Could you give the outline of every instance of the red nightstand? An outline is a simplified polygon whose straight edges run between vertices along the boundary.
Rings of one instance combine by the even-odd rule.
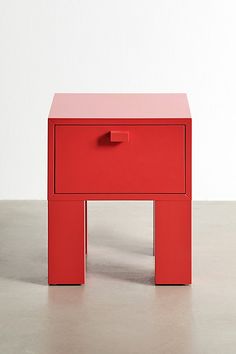
[[[154,200],[155,284],[191,284],[191,120],[186,94],[56,94],[51,107],[48,123],[48,247],[49,267],[48,284],[85,284],[86,215],[87,200]]]

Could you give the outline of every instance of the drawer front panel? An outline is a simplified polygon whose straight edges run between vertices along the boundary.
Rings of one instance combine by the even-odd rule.
[[[185,193],[185,125],[97,125],[91,126],[87,125],[55,125],[55,193]]]

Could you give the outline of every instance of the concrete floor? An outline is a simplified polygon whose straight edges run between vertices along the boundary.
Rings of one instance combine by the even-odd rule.
[[[152,255],[152,202],[113,202],[89,203],[89,248],[87,282],[86,286],[47,286],[47,205],[45,201],[1,201],[0,206],[0,354],[107,354],[153,354],[189,354],[193,353],[236,354],[236,202],[194,202],[194,232],[193,243],[194,269],[192,286],[153,286],[154,262]]]

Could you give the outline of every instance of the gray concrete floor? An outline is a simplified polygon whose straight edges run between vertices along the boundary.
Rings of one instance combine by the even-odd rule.
[[[89,246],[87,282],[86,286],[47,286],[47,205],[45,201],[0,201],[0,354],[75,354],[121,354],[125,353],[134,354],[145,353],[176,354],[207,353],[232,354],[236,352],[236,202],[194,202],[193,269],[193,286],[153,286],[154,262],[152,255],[152,202],[89,202]]]

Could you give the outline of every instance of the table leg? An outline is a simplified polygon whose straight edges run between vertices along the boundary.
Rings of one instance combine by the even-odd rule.
[[[87,201],[85,201],[85,253],[87,256],[88,251],[87,253],[88,249],[88,235],[87,220]]]
[[[155,249],[155,284],[191,284],[191,207],[192,203],[191,200],[164,200],[162,201],[154,201]]]
[[[48,284],[81,284],[85,283],[85,201],[63,201],[49,201],[48,204]]]

